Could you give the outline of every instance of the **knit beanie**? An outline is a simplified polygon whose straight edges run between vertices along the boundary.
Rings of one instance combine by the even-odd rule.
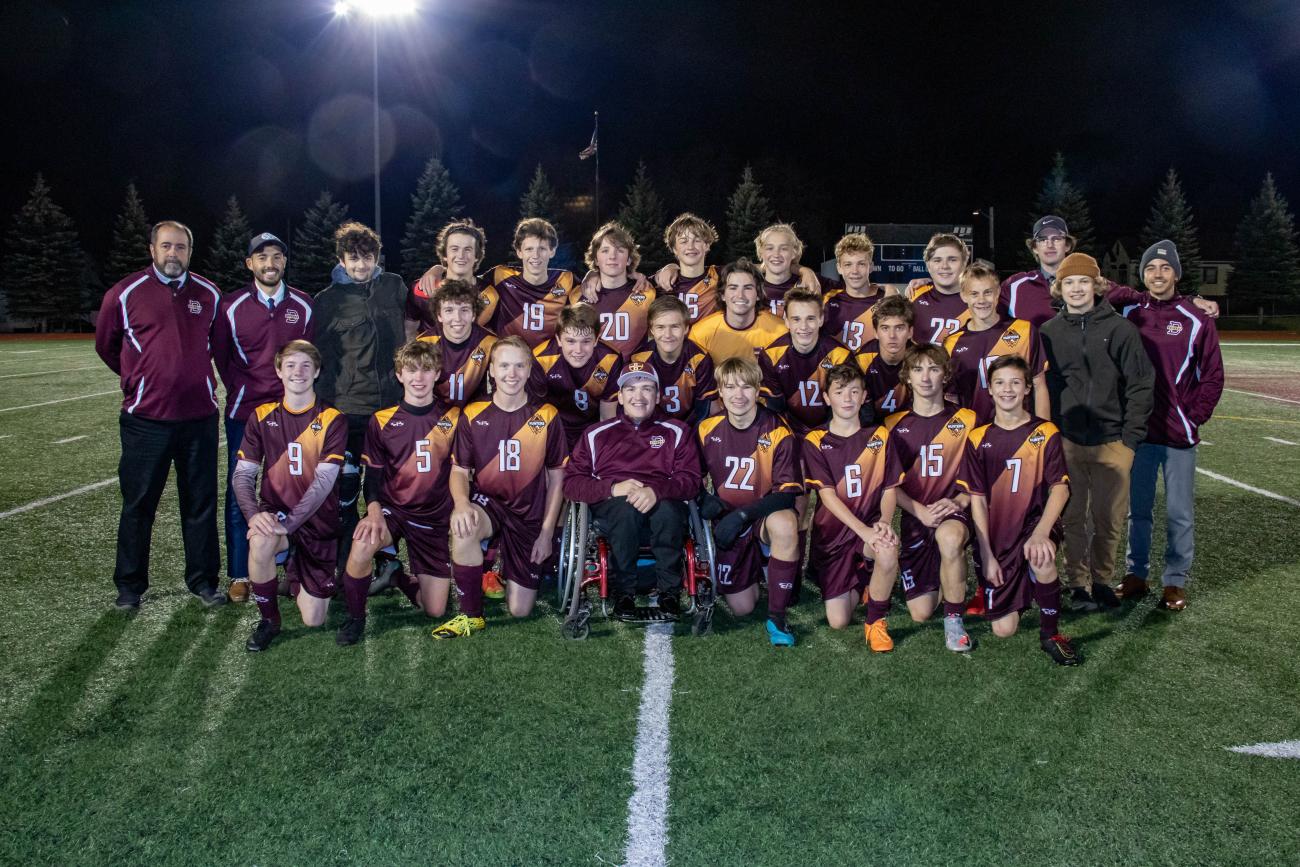
[[[1101,281],[1101,275],[1097,260],[1086,254],[1077,252],[1072,253],[1063,260],[1055,275],[1056,279],[1060,281],[1070,276],[1086,276],[1091,278],[1095,281]]]
[[[1148,264],[1154,260],[1159,259],[1166,261],[1174,271],[1176,280],[1182,280],[1182,270],[1176,247],[1172,242],[1166,239],[1158,241],[1146,250],[1141,258],[1140,273],[1144,273]]]

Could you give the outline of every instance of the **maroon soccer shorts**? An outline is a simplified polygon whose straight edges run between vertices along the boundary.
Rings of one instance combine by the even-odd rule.
[[[337,536],[322,538],[300,529],[289,536],[289,547],[285,564],[285,573],[292,586],[296,584],[314,598],[329,599],[335,595],[338,542]]]
[[[394,541],[405,539],[409,570],[412,575],[428,575],[440,578],[450,578],[449,515],[428,516],[424,515],[414,516],[395,506],[385,506],[382,510],[388,530]]]
[[[760,542],[760,531],[761,523],[756,523],[737,538],[730,549],[717,548],[717,558],[718,592],[725,594],[739,593],[758,583],[762,574],[762,570],[769,552],[768,546]]]
[[[491,523],[492,537],[500,553],[502,561],[502,577],[530,590],[537,590],[541,583],[542,576],[548,572],[555,560],[555,550],[553,545],[552,556],[540,565],[531,563],[532,546],[542,531],[542,524],[524,521],[501,505],[498,501],[483,495],[475,495],[473,502],[483,508]]]
[[[812,576],[821,591],[824,600],[829,600],[851,592],[859,599],[869,583],[873,561],[864,557],[862,541],[855,536],[852,544],[828,548],[821,546],[814,534],[810,557]]]
[[[989,585],[981,573],[979,580],[979,588],[986,607],[986,618],[993,621],[1014,612],[1021,612],[1031,607],[1034,601],[1033,580],[1033,571],[1023,552],[1023,547],[1030,535],[1025,532],[1011,551],[997,552],[996,556],[1002,573],[1003,581],[1000,587]],[[1059,546],[1060,538],[1059,528],[1053,528],[1049,538]]]
[[[940,575],[941,557],[936,537],[936,529],[929,528],[909,514],[905,513],[902,517],[899,561],[900,577],[906,600],[940,590]],[[957,521],[966,527],[968,539],[974,534],[968,511],[963,511],[944,519],[944,521]]]

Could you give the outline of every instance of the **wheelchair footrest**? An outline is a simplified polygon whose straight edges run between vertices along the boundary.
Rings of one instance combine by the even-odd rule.
[[[638,606],[633,614],[618,618],[623,622],[634,624],[647,624],[665,622],[675,622],[677,618],[666,615],[657,607],[645,606]]]

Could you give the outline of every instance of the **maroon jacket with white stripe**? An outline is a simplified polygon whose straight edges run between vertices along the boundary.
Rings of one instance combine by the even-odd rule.
[[[583,433],[566,464],[563,486],[565,497],[577,502],[596,503],[611,497],[611,489],[616,480],[634,479],[651,488],[659,499],[683,500],[695,497],[699,492],[702,480],[701,459],[695,436],[683,422],[657,415],[639,424],[620,416],[591,425]]]
[[[96,352],[121,379],[124,412],[147,419],[173,421],[204,418],[217,412],[210,337],[221,296],[215,284],[190,271],[177,291],[170,290],[152,265],[119,281],[104,296],[96,326]]]
[[[1224,371],[1215,322],[1185,298],[1178,296],[1162,301],[1142,292],[1140,302],[1122,307],[1120,313],[1138,327],[1140,337],[1155,370],[1153,408],[1148,418],[1146,442],[1186,449],[1199,443],[1198,429],[1210,418],[1221,396],[1224,384]]]
[[[251,284],[223,298],[212,334],[213,359],[226,389],[226,417],[244,422],[256,407],[263,403],[277,401],[283,393],[283,386],[275,372],[274,357],[285,344],[297,339],[311,341],[314,333],[311,298],[291,287],[284,286],[284,297],[271,312],[256,286]]]

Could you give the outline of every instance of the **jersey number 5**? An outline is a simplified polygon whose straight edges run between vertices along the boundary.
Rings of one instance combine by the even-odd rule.
[[[418,473],[429,473],[432,469],[432,458],[431,445],[428,440],[420,440],[415,443],[414,452],[416,456],[415,468]]]

